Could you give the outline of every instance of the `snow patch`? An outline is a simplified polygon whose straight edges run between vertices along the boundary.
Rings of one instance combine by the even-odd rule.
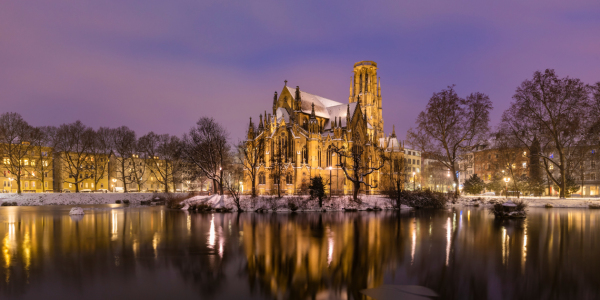
[[[80,207],[74,207],[70,210],[69,214],[72,215],[83,215],[84,213],[83,209]]]

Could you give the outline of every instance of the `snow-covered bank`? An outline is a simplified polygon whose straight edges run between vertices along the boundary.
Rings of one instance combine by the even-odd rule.
[[[390,200],[380,195],[362,195],[360,198],[363,203],[359,204],[351,200],[351,197],[343,196],[323,199],[323,208],[319,207],[317,199],[310,200],[308,196],[285,196],[280,198],[269,196],[261,196],[254,198],[247,196],[242,196],[240,200],[241,207],[245,211],[255,211],[259,210],[266,211],[277,211],[281,212],[290,211],[319,211],[323,210],[330,211],[357,210],[393,209]],[[234,197],[228,196],[212,195],[214,196],[198,196],[187,199],[182,202],[183,208],[181,209],[187,210],[191,207],[199,205],[207,205],[214,209],[223,208],[229,208],[233,211],[238,211],[234,201]],[[411,209],[403,205],[402,209]]]
[[[10,194],[0,194],[0,202],[16,202],[18,206],[60,205],[76,205],[99,204],[113,204],[118,200],[129,200],[131,204],[140,204],[140,201],[148,200],[152,199],[153,195],[152,193],[24,193],[20,195],[14,193]]]
[[[600,203],[600,198],[577,198],[559,199],[555,197],[522,197],[518,199],[515,197],[509,197],[508,199],[513,201],[518,200],[524,200],[528,205],[528,207],[545,207],[548,203],[554,208],[588,208],[590,204]],[[499,202],[507,201],[507,199],[503,197],[493,196],[465,196],[460,198],[455,205],[465,206],[466,205],[474,205],[474,203],[478,202],[482,205],[487,205],[491,206],[494,201]],[[476,199],[481,199],[481,201],[472,201]]]

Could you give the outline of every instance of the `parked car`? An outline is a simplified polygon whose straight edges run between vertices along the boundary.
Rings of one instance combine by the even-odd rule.
[[[92,192],[91,189],[83,189],[79,191],[82,193],[91,193]]]
[[[495,196],[495,192],[486,192],[484,193],[480,194],[483,196]]]
[[[69,189],[64,189],[63,188],[62,193],[71,193],[71,190]]]
[[[108,193],[108,190],[106,189],[98,189],[94,192],[99,193]]]

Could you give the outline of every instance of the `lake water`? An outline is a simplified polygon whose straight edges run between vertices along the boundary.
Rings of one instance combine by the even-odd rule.
[[[574,209],[530,209],[527,220],[497,221],[483,209],[421,210],[410,212],[307,213],[289,214],[285,213],[199,214],[154,207],[124,208],[118,205],[86,206],[86,216],[70,217],[68,206],[0,208],[0,299],[330,299],[367,299],[358,291],[384,284],[419,285],[433,289],[445,299],[600,299],[600,210]]]

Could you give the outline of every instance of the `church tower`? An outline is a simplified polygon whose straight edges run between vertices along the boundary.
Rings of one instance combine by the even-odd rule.
[[[377,76],[377,64],[372,61],[362,61],[354,64],[353,76],[351,77],[349,101],[350,103],[357,102],[360,96],[361,106],[366,113],[367,121],[372,125],[374,130],[377,134],[376,138],[383,138],[383,123],[381,99],[381,91],[380,80]]]

